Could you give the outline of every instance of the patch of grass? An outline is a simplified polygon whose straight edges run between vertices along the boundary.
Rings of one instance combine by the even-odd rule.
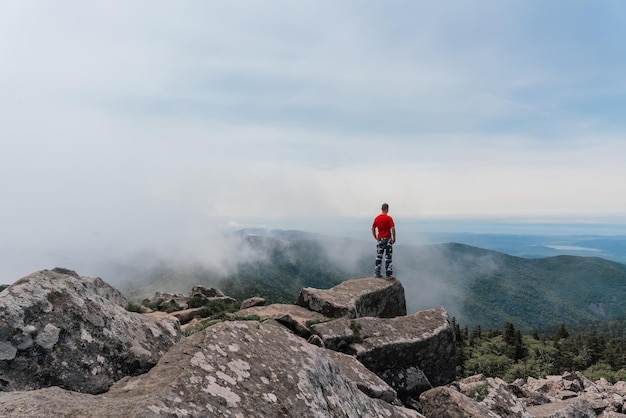
[[[257,315],[248,315],[246,316],[236,316],[232,318],[233,321],[237,320],[242,321],[259,321],[262,319]]]
[[[329,322],[333,320],[332,318],[325,318],[323,319],[316,319],[308,320],[305,322],[305,326],[308,328],[312,326],[312,325]]]
[[[476,399],[479,403],[480,402],[486,398],[489,393],[489,383],[485,383],[477,387],[476,392]]]
[[[214,300],[210,301],[203,306],[202,307],[198,314],[199,317],[204,318],[209,318],[219,314],[223,314],[235,312],[239,310],[239,308],[236,304],[230,303],[223,300]]]
[[[143,309],[141,305],[131,302],[130,302],[126,305],[125,309],[130,312],[141,313],[143,312]]]
[[[189,327],[183,331],[183,335],[187,337],[198,332],[202,331],[207,328],[218,323],[223,322],[228,320],[233,321],[237,320],[240,321],[260,321],[260,317],[258,315],[236,316],[230,317],[227,312],[221,312],[209,318],[205,319],[190,327]]]
[[[148,299],[144,299],[141,304],[146,307],[154,311],[159,311],[168,312],[168,313],[181,310],[182,308],[176,304],[173,300],[166,300],[163,298],[158,298],[156,301],[152,302]]]
[[[218,323],[223,322],[222,320],[207,319],[200,322],[199,322],[193,326],[186,328],[183,332],[184,337],[188,337],[209,327]]]
[[[189,298],[187,302],[187,306],[190,308],[195,308],[203,306],[206,302],[207,298],[204,296],[200,294],[194,294]]]
[[[361,335],[361,331],[362,327],[360,323],[353,320],[351,321],[350,322],[350,327],[353,333],[351,337],[349,339],[349,344],[357,343],[361,343],[364,339]]]

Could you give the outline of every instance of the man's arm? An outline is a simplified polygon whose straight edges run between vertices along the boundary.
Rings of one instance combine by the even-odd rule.
[[[372,232],[372,236],[373,234],[374,239],[377,239],[376,231],[376,227],[374,226],[372,226],[371,230]]]
[[[395,226],[391,228],[391,240],[392,244],[396,242],[396,233]]]

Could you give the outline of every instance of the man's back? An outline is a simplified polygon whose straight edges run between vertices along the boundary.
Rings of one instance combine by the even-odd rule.
[[[380,213],[375,219],[373,225],[377,229],[378,233],[378,239],[391,238],[391,230],[394,226],[393,220],[390,216],[385,213]]]

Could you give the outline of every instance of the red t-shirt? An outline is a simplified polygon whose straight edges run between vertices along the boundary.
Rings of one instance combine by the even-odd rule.
[[[380,213],[374,220],[372,227],[377,227],[378,239],[391,238],[391,228],[395,226],[392,217],[384,213]]]

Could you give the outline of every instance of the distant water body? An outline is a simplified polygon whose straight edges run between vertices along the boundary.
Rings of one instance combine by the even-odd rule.
[[[582,251],[601,252],[602,250],[597,248],[593,248],[577,246],[569,245],[545,245],[545,247],[561,251]]]

